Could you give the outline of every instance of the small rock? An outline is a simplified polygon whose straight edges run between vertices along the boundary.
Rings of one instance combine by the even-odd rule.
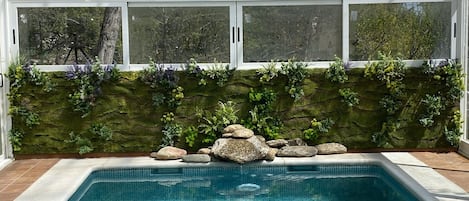
[[[150,157],[152,158],[156,158],[157,152],[151,152]]]
[[[314,156],[316,155],[318,151],[315,147],[311,146],[284,146],[278,151],[277,156],[282,157],[309,157]]]
[[[224,133],[223,135],[222,133],[222,138],[229,138],[233,136],[233,133]]]
[[[280,149],[274,148],[270,148],[267,154],[266,155],[265,160],[269,161],[273,161],[274,160],[276,155],[279,150]]]
[[[224,128],[223,133],[232,133],[236,130],[243,129],[245,129],[245,127],[239,124],[234,124],[230,125]]]
[[[202,148],[198,150],[197,153],[198,154],[211,154],[211,149],[209,148]]]
[[[271,140],[266,142],[267,145],[274,148],[280,148],[288,144],[288,141],[284,139],[278,139],[276,140]]]
[[[288,140],[288,146],[307,146],[307,143],[305,142],[300,138],[296,138]]]
[[[211,161],[211,157],[209,155],[205,154],[190,154],[182,157],[182,161],[192,163],[207,163]]]
[[[183,156],[187,154],[187,151],[183,149],[178,148],[174,147],[168,146],[162,148],[154,155],[156,159],[163,160],[170,160],[179,159],[183,157]]]
[[[239,129],[234,131],[232,135],[232,137],[237,138],[241,138],[246,139],[250,138],[254,136],[254,132],[252,130],[244,128],[245,129]]]
[[[338,143],[323,143],[325,144],[320,144],[315,146],[318,150],[318,154],[322,155],[333,154],[342,154],[347,152],[347,148],[343,145]]]

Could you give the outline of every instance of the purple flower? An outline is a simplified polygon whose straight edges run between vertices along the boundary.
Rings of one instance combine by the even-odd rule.
[[[348,61],[346,62],[345,63],[344,61],[343,66],[346,71],[349,71],[351,69],[352,63]]]

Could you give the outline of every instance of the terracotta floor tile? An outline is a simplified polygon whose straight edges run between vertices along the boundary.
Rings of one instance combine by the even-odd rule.
[[[0,182],[0,192],[4,191],[2,190],[9,184],[1,184]]]
[[[27,189],[30,185],[31,184],[10,184],[10,186],[9,184],[6,188],[5,187],[3,192],[14,193],[18,193],[18,195],[20,194]]]
[[[18,193],[2,192],[0,192],[0,197],[2,201],[14,201],[14,199],[16,199],[19,195]]]

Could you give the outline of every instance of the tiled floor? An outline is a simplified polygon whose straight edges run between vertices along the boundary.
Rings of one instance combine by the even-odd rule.
[[[413,152],[412,155],[434,169],[439,173],[447,178],[462,188],[467,192],[469,192],[469,159],[466,158],[454,152],[446,153],[419,152]]]
[[[12,201],[17,197],[49,169],[60,160],[58,159],[30,159],[28,160],[18,160],[13,162],[2,170],[0,172],[0,201]]]
[[[21,160],[15,161],[2,170],[0,172],[0,201],[9,201],[13,200],[29,187],[37,179],[51,167],[59,161],[59,159],[31,159],[27,160]],[[416,152],[411,154],[428,165],[464,189],[469,193],[469,159],[463,157],[456,153],[442,153],[420,152]]]

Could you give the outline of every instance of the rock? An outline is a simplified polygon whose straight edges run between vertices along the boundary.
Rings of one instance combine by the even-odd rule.
[[[150,157],[152,158],[156,158],[157,152],[151,152]]]
[[[259,135],[256,135],[256,136],[261,142],[265,143],[266,141],[266,140],[263,136]]]
[[[278,139],[276,140],[270,140],[266,142],[267,145],[274,148],[280,148],[288,144],[288,141],[284,139]]]
[[[182,161],[192,163],[207,163],[211,161],[211,159],[209,155],[207,154],[190,154],[182,157]]]
[[[265,158],[265,160],[269,161],[273,161],[274,160],[276,155],[279,150],[276,148],[270,148],[268,153],[267,154]]]
[[[322,155],[333,154],[342,154],[347,152],[347,148],[343,145],[338,143],[323,143],[325,144],[320,144],[315,146],[318,150],[318,154]]]
[[[202,148],[198,150],[197,153],[198,154],[211,154],[211,149],[209,148]]]
[[[309,157],[314,156],[317,154],[318,150],[313,146],[284,146],[278,151],[277,156],[282,157]]]
[[[212,148],[212,152],[216,157],[224,160],[233,161],[242,164],[248,162],[257,160],[264,159],[268,152],[270,148],[264,143],[260,141],[257,137],[253,136],[253,137],[246,139],[224,138],[217,139],[214,144]]]
[[[169,146],[161,148],[155,155],[155,158],[161,160],[170,160],[179,159],[183,157],[183,156],[187,154],[187,151],[183,149],[178,148]]]
[[[288,140],[288,146],[307,146],[307,143],[305,142],[300,138],[294,138],[296,139],[292,139]]]
[[[230,125],[224,128],[223,133],[232,133],[236,130],[243,129],[245,129],[245,127],[239,124],[234,124]]]
[[[233,133],[223,133],[222,136],[222,138],[229,138],[233,136]]]
[[[242,138],[246,139],[250,138],[254,136],[254,132],[252,130],[244,128],[245,129],[239,129],[234,131],[232,135],[232,137],[237,138]]]

